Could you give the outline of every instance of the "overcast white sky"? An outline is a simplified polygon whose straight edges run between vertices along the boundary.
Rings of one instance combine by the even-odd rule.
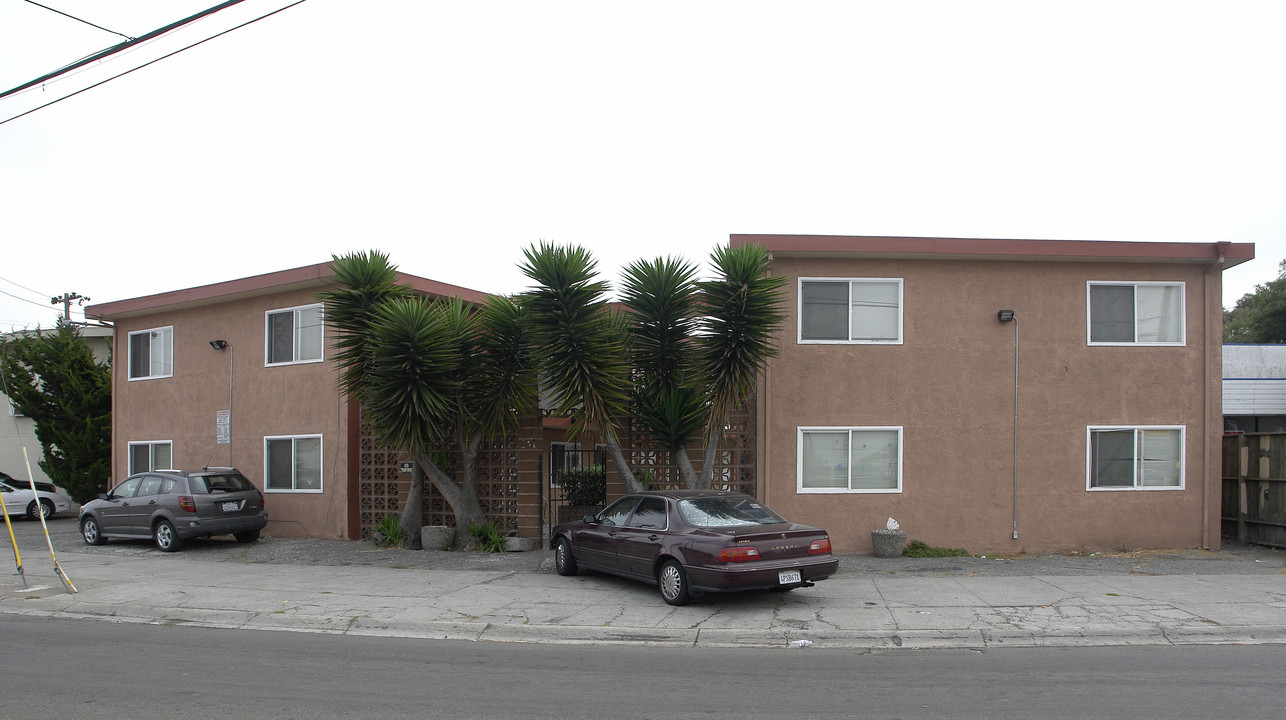
[[[517,292],[526,285],[517,268],[522,249],[542,239],[590,247],[610,280],[627,261],[666,254],[703,260],[733,232],[1254,243],[1258,258],[1225,273],[1225,306],[1274,277],[1286,251],[1286,3],[1277,1],[1047,2],[609,2],[352,2],[308,0],[296,7],[0,126],[0,330],[53,323],[58,311],[48,298],[74,291],[101,303],[311,264],[354,250],[381,248],[406,272],[489,292]],[[124,40],[21,0],[0,0],[0,92]],[[248,0],[153,44],[0,103],[0,122],[291,2]],[[128,36],[138,36],[216,4],[217,0],[39,0],[43,4]]]

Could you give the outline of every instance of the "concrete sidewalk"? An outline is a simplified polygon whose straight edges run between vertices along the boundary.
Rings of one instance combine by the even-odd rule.
[[[0,579],[0,613],[228,628],[516,642],[652,644],[715,647],[787,647],[804,640],[813,647],[869,649],[1256,643],[1286,643],[1286,583],[1281,552],[1257,549],[1255,559],[1198,552],[1018,559],[957,558],[928,560],[841,555],[841,572],[816,586],[786,593],[764,592],[706,596],[678,609],[664,603],[654,587],[596,574],[565,578],[553,573],[548,551],[499,555],[382,550],[367,543],[264,538],[250,547],[217,540],[195,543],[182,553],[162,554],[144,543],[112,543],[102,548],[78,547],[58,552],[60,564],[80,592],[65,592],[47,551],[24,550],[27,589],[12,570]]]

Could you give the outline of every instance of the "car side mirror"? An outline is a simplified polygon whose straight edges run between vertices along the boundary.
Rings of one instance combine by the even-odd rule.
[[[105,493],[102,493],[98,494],[98,499],[103,500],[110,500],[111,498],[110,494]]]
[[[583,517],[583,522],[587,524],[598,524],[598,519],[594,515],[588,514]]]

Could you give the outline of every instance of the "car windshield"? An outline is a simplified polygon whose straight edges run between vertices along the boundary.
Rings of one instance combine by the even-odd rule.
[[[697,527],[728,527],[779,524],[788,522],[764,505],[747,496],[727,496],[684,500],[680,501],[678,505],[680,513],[688,524]]]
[[[190,478],[191,491],[195,494],[206,494],[216,492],[232,492],[245,491],[253,489],[252,484],[240,474],[221,474],[219,475],[211,475],[195,476]]]

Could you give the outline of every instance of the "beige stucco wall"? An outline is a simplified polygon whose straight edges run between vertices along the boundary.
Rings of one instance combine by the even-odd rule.
[[[114,384],[113,468],[115,481],[128,475],[128,442],[170,440],[173,444],[173,464],[180,470],[233,464],[260,488],[264,486],[264,440],[266,436],[322,434],[322,493],[270,492],[265,495],[270,521],[264,532],[269,535],[344,538],[347,520],[347,405],[340,396],[329,334],[324,343],[325,362],[265,367],[265,312],[315,303],[317,287],[117,320]],[[174,327],[174,377],[128,381],[128,338],[130,332],[166,326]],[[216,413],[231,408],[231,445],[216,443]],[[225,339],[231,346],[221,352],[210,347],[210,340]]]
[[[1155,547],[1219,547],[1220,332],[1219,273],[1209,265],[1173,264],[818,258],[777,256],[771,272],[792,278],[787,287],[789,314],[760,392],[760,488],[766,502],[790,518],[826,527],[839,551],[871,552],[870,532],[894,517],[912,539],[978,553],[1015,553]],[[904,279],[904,342],[900,345],[809,345],[797,343],[798,277],[900,277]],[[901,426],[903,460],[901,493],[805,494],[797,493],[797,439],[800,426]],[[1186,345],[1182,347],[1089,347],[1086,338],[1087,280],[1180,281],[1186,283]],[[1185,486],[1182,490],[1086,491],[1087,425],[1182,425],[1186,427]],[[1015,325],[996,320],[1000,309],[1016,310],[1019,348],[1017,494],[1018,539],[1014,540]]]

